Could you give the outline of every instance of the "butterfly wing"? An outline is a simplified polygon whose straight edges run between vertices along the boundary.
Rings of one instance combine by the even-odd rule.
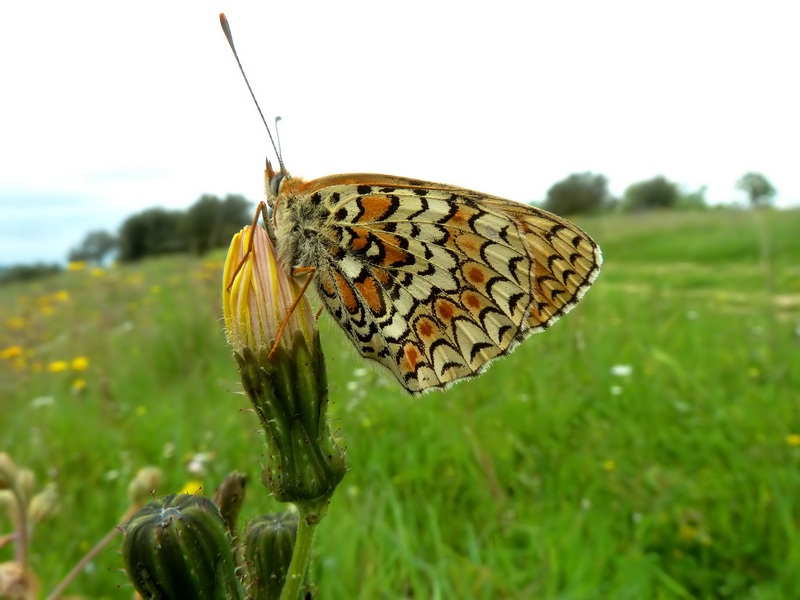
[[[531,333],[542,331],[575,306],[596,277],[602,260],[598,246],[581,229],[554,214],[522,204],[452,186],[384,175],[356,174],[328,177],[301,184],[283,201],[296,209],[285,213],[284,219],[296,219],[294,231],[303,230],[301,207],[324,207],[315,213],[315,245],[301,244],[292,259],[293,266],[314,266],[317,289],[328,311],[364,357],[377,361],[390,370],[410,393],[419,393],[477,375],[496,358],[510,352]]]

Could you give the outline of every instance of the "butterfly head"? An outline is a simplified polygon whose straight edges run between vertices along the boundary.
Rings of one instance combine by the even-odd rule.
[[[274,206],[274,203],[280,193],[283,182],[291,178],[288,172],[283,166],[276,172],[267,158],[265,172],[265,180],[268,202],[269,207]]]

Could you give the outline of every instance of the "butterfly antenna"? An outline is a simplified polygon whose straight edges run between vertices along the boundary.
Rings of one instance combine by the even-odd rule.
[[[279,157],[282,157],[282,148],[281,144],[280,135],[279,122],[283,119],[279,116],[276,116],[274,122],[276,132],[276,136],[278,149],[278,153]]]
[[[285,173],[286,171],[280,150],[280,145],[276,145],[271,132],[244,70],[233,41],[230,27],[227,19],[224,13],[220,13],[220,23],[224,33],[230,46],[245,82],[268,134],[270,141],[277,156],[281,171]],[[277,117],[276,123],[281,118]]]

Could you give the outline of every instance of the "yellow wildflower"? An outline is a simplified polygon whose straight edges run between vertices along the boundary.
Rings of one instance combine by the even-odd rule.
[[[105,276],[106,272],[105,269],[99,267],[95,267],[97,268],[93,268],[90,272],[91,277],[100,277]]]
[[[616,464],[614,460],[605,460],[602,465],[604,470],[609,471],[614,471],[616,468]]]
[[[53,294],[53,300],[59,302],[66,302],[70,300],[70,293],[66,290],[59,290]]]
[[[317,333],[314,313],[307,295],[301,293],[301,287],[296,278],[291,276],[278,261],[275,249],[265,229],[246,227],[232,239],[223,275],[223,310],[229,343],[240,353],[245,346],[256,349],[260,347],[271,348],[276,341],[287,347],[293,342],[294,332],[301,332],[307,344],[311,345]],[[252,253],[247,252],[253,235]],[[288,310],[297,299],[297,304],[292,311]],[[286,330],[281,329],[285,324]]]
[[[68,363],[65,361],[51,361],[47,367],[48,371],[53,372],[53,373],[66,371],[68,368]]]
[[[67,266],[67,270],[72,272],[84,270],[87,268],[88,264],[86,261],[70,261]]]
[[[10,346],[0,351],[0,358],[4,359],[9,360],[17,358],[21,356],[23,352],[23,347],[16,345],[14,346]]]
[[[73,371],[82,371],[87,369],[89,365],[89,359],[84,356],[80,356],[73,359],[70,366]]]
[[[87,388],[87,383],[85,379],[81,378],[76,378],[73,382],[71,386],[71,391],[76,394],[83,392]]]
[[[188,494],[193,495],[199,493],[202,489],[202,482],[197,480],[191,480],[186,482],[179,492],[179,493],[184,494]]]
[[[791,446],[800,446],[800,434],[790,434],[786,436],[786,443]]]

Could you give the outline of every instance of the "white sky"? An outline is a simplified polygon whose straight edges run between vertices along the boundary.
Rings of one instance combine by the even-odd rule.
[[[253,3],[198,0],[190,2],[3,2],[3,31],[0,42],[0,264],[59,260],[93,228],[116,229],[126,216],[152,206],[186,208],[204,193],[241,193],[254,202],[262,198],[264,157],[273,153],[217,21],[220,10],[227,13],[241,57],[267,118],[281,114],[285,163],[293,174],[311,178],[343,172],[378,172],[446,182],[522,201],[542,200],[551,185],[571,173],[588,170],[605,174],[615,195],[634,182],[661,174],[691,189],[707,184],[710,201],[744,199],[733,184],[747,170],[763,171],[779,191],[778,205],[800,205],[800,34],[800,5],[793,2],[650,2],[634,1],[536,2],[407,0],[402,2],[277,0]]]

